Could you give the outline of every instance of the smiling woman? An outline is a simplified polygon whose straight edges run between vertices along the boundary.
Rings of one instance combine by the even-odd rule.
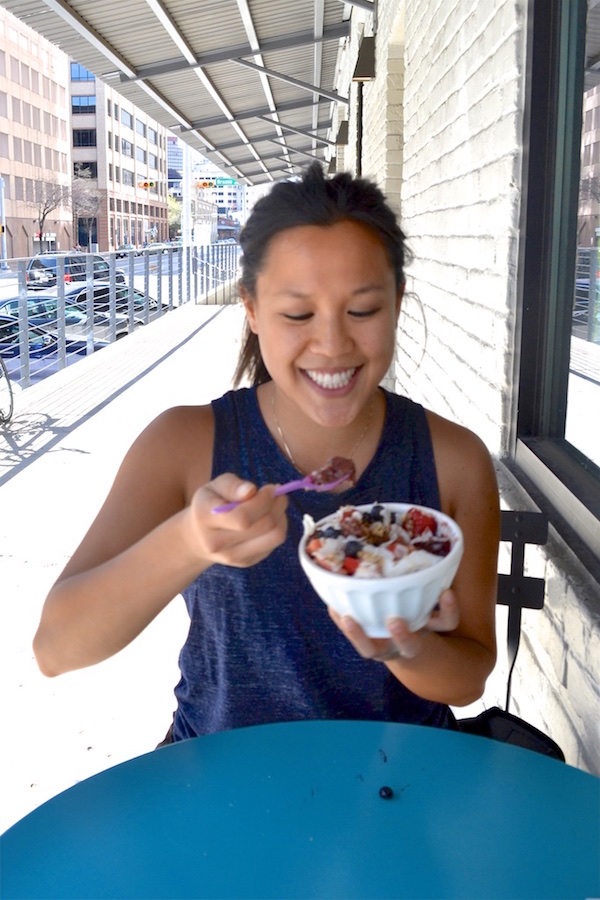
[[[104,506],[47,598],[34,646],[40,667],[49,676],[101,661],[125,646],[180,592],[185,596],[191,626],[180,657],[181,678],[176,688],[177,708],[169,739],[177,740],[252,724],[303,719],[373,719],[455,727],[449,704],[466,704],[480,695],[495,658],[494,618],[499,524],[498,494],[491,458],[475,434],[379,387],[391,360],[404,283],[404,235],[378,187],[345,174],[327,180],[317,164],[298,182],[277,184],[256,206],[242,234],[242,293],[249,327],[236,376],[252,381],[203,407],[175,408],[164,413],[145,430],[127,454]],[[371,639],[351,617],[332,618],[300,568],[298,553],[304,515],[319,521],[342,505],[357,505],[380,499],[436,508],[455,519],[464,535],[464,556],[451,588],[437,596],[438,608],[416,632],[401,617],[388,619],[389,637]],[[333,457],[352,457],[357,482],[321,492],[320,487],[282,496],[278,484],[306,485],[305,477]]]

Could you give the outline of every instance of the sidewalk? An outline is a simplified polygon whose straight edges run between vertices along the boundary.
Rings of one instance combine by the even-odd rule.
[[[176,599],[133,644],[114,658],[88,669],[49,679],[39,673],[30,647],[45,595],[94,516],[107,491],[125,451],[146,424],[169,405],[206,403],[229,388],[236,359],[243,318],[240,306],[198,306],[189,304],[16,396],[14,420],[0,434],[0,717],[3,742],[0,772],[0,833],[35,807],[69,786],[106,768],[153,749],[168,728],[174,706],[173,689],[178,677],[177,657],[188,627],[182,599]]]

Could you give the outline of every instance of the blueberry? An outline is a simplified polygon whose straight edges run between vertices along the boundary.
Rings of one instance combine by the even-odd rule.
[[[316,534],[317,537],[330,538],[335,538],[341,535],[341,530],[331,525],[317,531]]]
[[[353,538],[350,538],[344,546],[344,552],[346,556],[355,558],[358,557],[359,553],[362,548],[362,544],[360,541]]]
[[[383,507],[379,504],[377,504],[372,507],[372,509],[363,513],[362,519],[365,524],[371,524],[375,522],[383,522]]]

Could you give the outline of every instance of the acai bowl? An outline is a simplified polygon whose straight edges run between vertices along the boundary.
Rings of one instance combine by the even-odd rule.
[[[303,517],[304,534],[299,545],[300,563],[315,591],[323,601],[341,615],[348,615],[355,619],[369,637],[389,637],[386,621],[391,617],[402,617],[413,632],[425,625],[437,603],[441,592],[451,586],[463,554],[463,535],[455,521],[440,511],[413,504],[382,502],[355,506],[342,506],[334,513],[316,522],[309,516]]]

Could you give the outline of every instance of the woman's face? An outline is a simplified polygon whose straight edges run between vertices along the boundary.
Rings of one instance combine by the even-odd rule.
[[[371,399],[374,391],[389,367],[394,349],[396,325],[402,297],[396,291],[395,275],[383,244],[371,229],[353,221],[344,221],[331,226],[303,226],[285,230],[271,240],[263,266],[257,277],[255,297],[244,299],[250,328],[258,337],[263,360],[278,392],[312,420],[326,426],[341,427],[351,423]]]

